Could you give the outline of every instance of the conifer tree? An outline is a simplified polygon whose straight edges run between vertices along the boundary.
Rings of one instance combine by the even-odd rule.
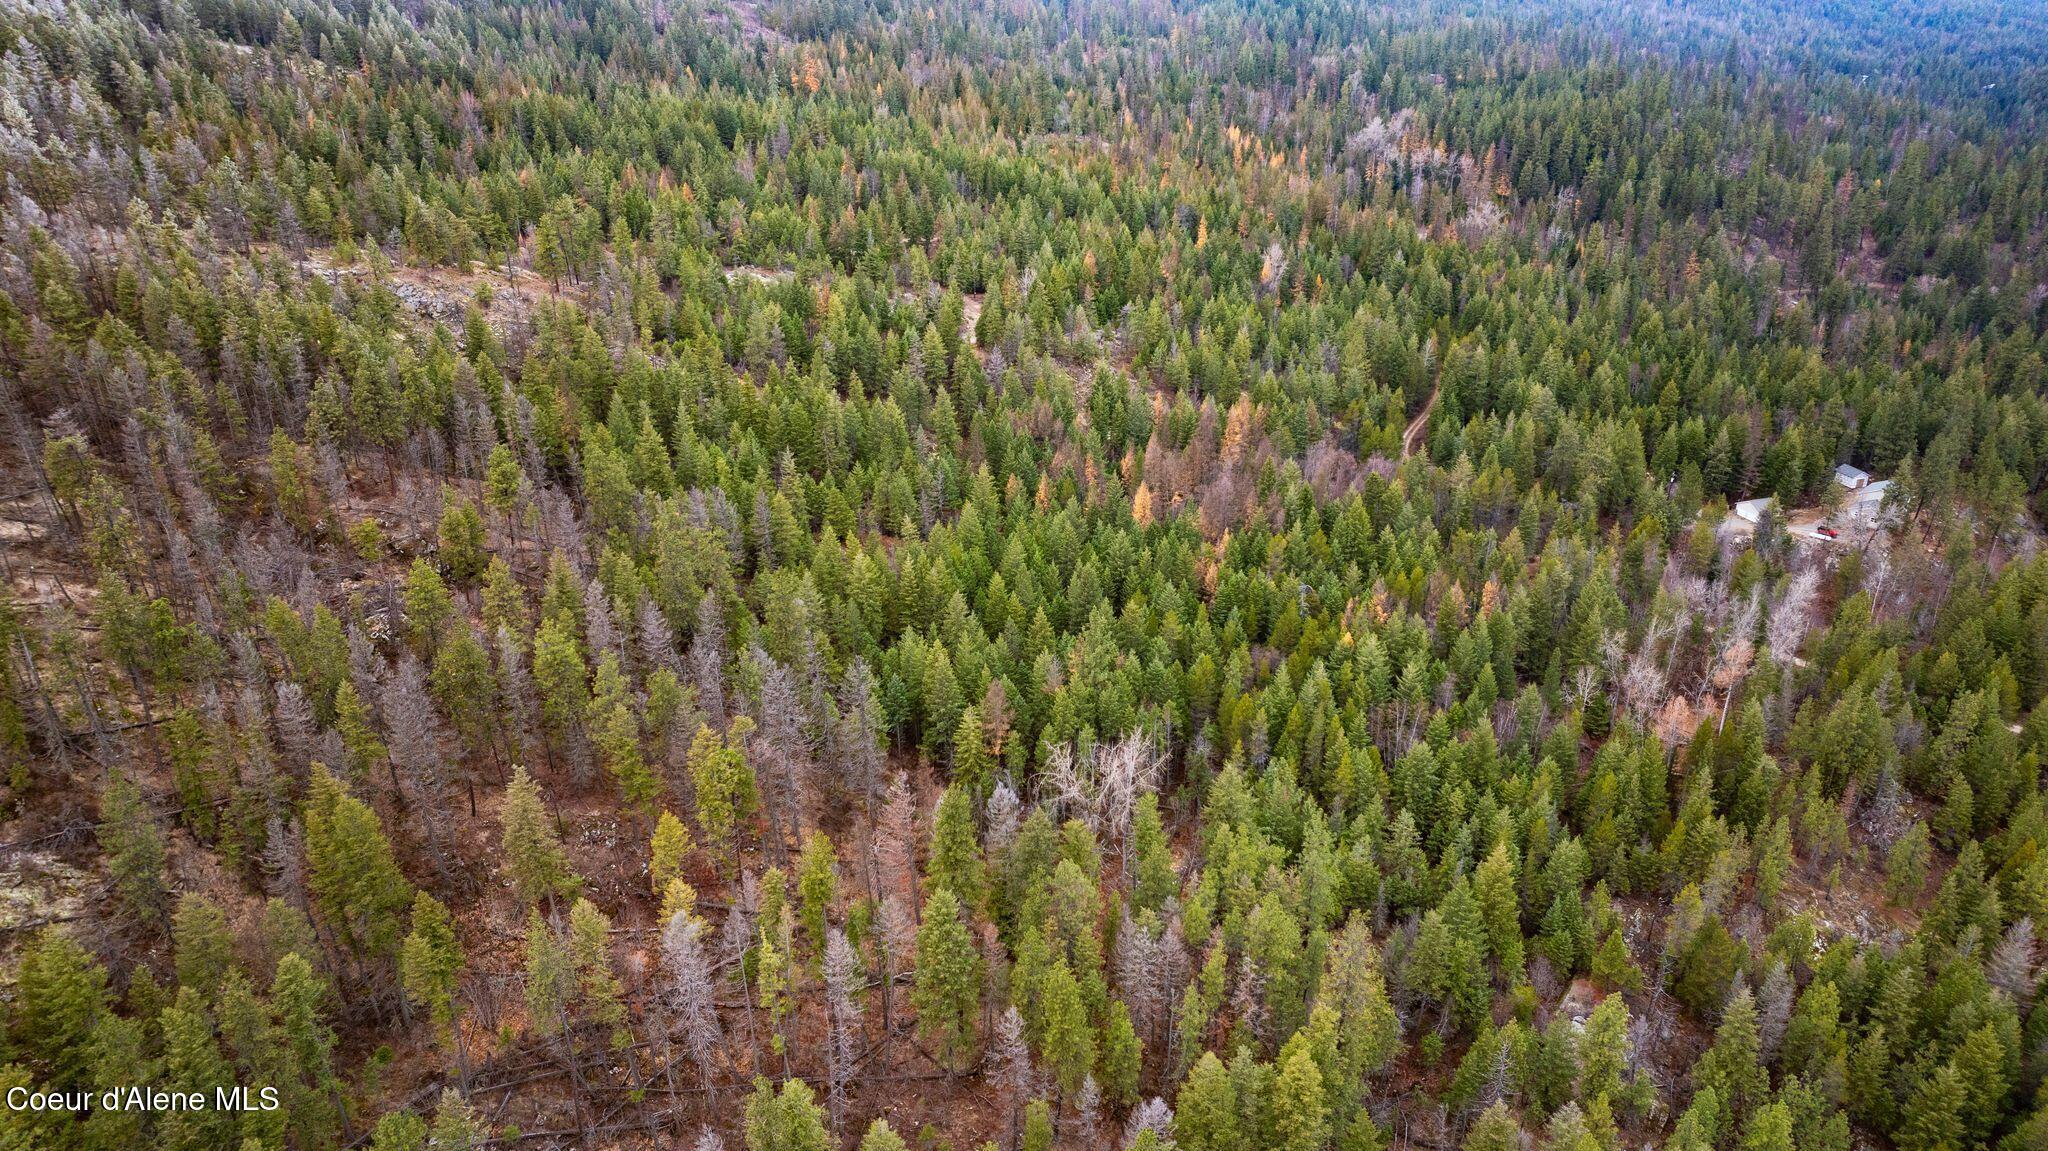
[[[454,1043],[457,1060],[462,1058],[456,1026],[457,1006],[455,995],[464,960],[448,909],[423,890],[416,895],[412,908],[411,927],[400,952],[400,975],[407,1000],[424,1012],[444,1042]]]
[[[572,870],[553,827],[538,788],[523,768],[515,768],[506,792],[500,815],[502,853],[506,870],[518,900],[529,906],[546,900],[552,908],[560,900],[570,899],[581,889],[581,879]]]
[[[1056,1080],[1063,1098],[1077,1093],[1095,1065],[1097,1050],[1095,1030],[1089,1019],[1081,987],[1064,958],[1055,960],[1039,991],[1041,1046],[1045,1064]]]
[[[768,1015],[771,1050],[788,1066],[788,1037],[786,1026],[795,1006],[788,948],[790,941],[788,934],[780,929],[779,921],[787,918],[763,915],[751,957],[756,1001]],[[769,926],[772,921],[779,924],[773,931]]]
[[[5,1036],[9,1057],[32,1073],[43,1088],[62,1091],[85,1085],[92,1063],[94,1033],[111,1005],[103,969],[62,928],[48,927],[37,934],[21,955],[12,1008],[6,1019]]]
[[[917,960],[912,1001],[917,1010],[919,1033],[938,1044],[944,1060],[956,1073],[964,1069],[976,1041],[981,985],[981,960],[961,910],[961,904],[949,889],[941,887],[930,892],[917,935]]]
[[[1125,1004],[1119,1000],[1111,1000],[1102,1030],[1099,1077],[1106,1099],[1121,1109],[1137,1103],[1139,1082],[1142,1069],[1142,1048]]]
[[[423,557],[415,559],[408,573],[402,592],[402,598],[407,634],[417,652],[430,653],[438,647],[443,633],[455,613],[453,602],[439,571]]]
[[[1927,824],[1916,820],[1891,847],[1885,858],[1886,892],[1895,905],[1906,906],[1919,897],[1926,883],[1926,870],[1931,848]]]
[[[180,894],[172,918],[172,934],[175,968],[179,985],[197,990],[206,1002],[213,1002],[234,966],[232,943],[226,917],[217,904],[195,891]]]
[[[440,1095],[428,1145],[436,1151],[482,1151],[488,1142],[488,1136],[477,1114],[454,1088],[444,1088]]]
[[[1761,1047],[1754,997],[1746,986],[1738,988],[1728,1001],[1711,1047],[1701,1058],[1693,1073],[1696,1087],[1713,1089],[1722,1111],[1718,1129],[1733,1130],[1732,1119],[1747,1112],[1751,1105],[1762,1100],[1769,1088],[1769,1080],[1761,1065]]]
[[[223,1056],[215,1037],[213,1021],[196,989],[181,988],[174,1003],[164,1009],[158,1020],[163,1044],[162,1068],[159,1082],[166,1090],[197,1092],[210,1101],[218,1091],[234,1085],[234,1070]],[[234,1112],[208,1108],[192,1110],[173,1110],[160,1119],[157,1131],[162,1146],[173,1151],[211,1151],[232,1144],[235,1121]]]
[[[1388,996],[1380,965],[1380,956],[1364,918],[1354,915],[1332,942],[1319,990],[1319,1002],[1333,1006],[1338,1014],[1338,1043],[1340,1064],[1346,1080],[1352,1082],[1386,1071],[1400,1053],[1400,1020]]]
[[[1045,1100],[1034,1100],[1026,1109],[1023,1131],[1020,1141],[1020,1151],[1052,1151],[1055,1138],[1055,1128],[1051,1107]]]
[[[680,877],[685,869],[692,844],[688,830],[676,816],[665,810],[659,814],[651,839],[649,870],[653,893],[659,898],[667,891],[670,883]]]
[[[1615,991],[1641,991],[1646,978],[1634,962],[1621,928],[1617,926],[1608,932],[1591,958],[1589,975],[1598,983]]]
[[[1298,1034],[1282,1052],[1278,1061],[1278,1072],[1273,1084],[1272,1107],[1274,1129],[1279,1141],[1278,1146],[1286,1151],[1319,1151],[1327,1142],[1329,1117],[1323,1076],[1302,1036]]]
[[[756,1079],[754,1092],[745,1107],[744,1127],[746,1151],[829,1151],[834,1145],[827,1131],[822,1110],[816,1105],[813,1092],[802,1079],[791,1079],[783,1083],[778,1092],[766,1079]]]
[[[1792,1151],[1795,1145],[1792,1113],[1784,1102],[1772,1102],[1753,1113],[1744,1127],[1740,1143],[1741,1151]]]
[[[529,1025],[540,1035],[559,1040],[564,1051],[573,1048],[568,1031],[576,987],[576,969],[574,956],[556,931],[543,920],[537,910],[529,910],[525,928],[524,993]]]
[[[429,680],[432,695],[471,754],[499,756],[500,692],[484,643],[471,626],[453,627],[448,638],[434,653]],[[463,776],[468,785],[473,815],[475,800],[475,771],[464,771]]]
[[[1966,1104],[1962,1111],[1967,1142],[1986,1145],[1994,1130],[2001,1125],[2006,1114],[2012,1076],[2006,1038],[2001,1036],[1998,1024],[1987,1022],[1972,1030],[1951,1059],[1966,1096]]]
[[[825,947],[828,919],[838,892],[837,856],[830,839],[822,831],[814,831],[806,838],[797,866],[796,883],[800,907],[799,917],[813,954],[822,957]]]
[[[1176,1145],[1189,1151],[1242,1151],[1238,1125],[1238,1103],[1231,1077],[1221,1060],[1212,1052],[1204,1052],[1187,1076],[1176,1099],[1173,1132]]]
[[[1485,926],[1487,950],[1503,983],[1510,985],[1520,980],[1523,963],[1523,940],[1520,923],[1520,907],[1515,865],[1508,856],[1506,844],[1497,844],[1478,868],[1474,880],[1474,891]]]
[[[985,896],[985,873],[969,793],[957,784],[947,788],[941,795],[934,818],[931,854],[927,865],[926,882],[929,887],[946,887],[970,913],[981,907]]]
[[[1285,1037],[1306,1018],[1306,1005],[1303,995],[1304,975],[1302,969],[1304,945],[1300,922],[1283,897],[1268,896],[1255,907],[1246,926],[1245,958],[1248,972],[1254,972],[1263,989],[1262,1005],[1275,1040]]]
[[[629,704],[622,701],[612,704],[600,714],[593,715],[591,725],[594,740],[606,769],[610,773],[623,801],[630,807],[646,812],[652,811],[661,792],[661,781],[647,763],[642,748],[638,718]]]
[[[1479,1117],[1468,1132],[1462,1145],[1464,1151],[1515,1151],[1520,1145],[1521,1134],[1519,1126],[1502,1101],[1495,1101]]]
[[[391,1111],[380,1117],[372,1131],[369,1145],[372,1151],[422,1151],[428,1138],[428,1127],[424,1120],[408,1111]]]
[[[952,785],[971,797],[985,796],[993,781],[993,766],[986,747],[981,712],[978,705],[967,705],[960,710],[958,720],[950,734],[952,754]]]
[[[870,1125],[859,1144],[859,1151],[907,1151],[907,1146],[904,1141],[889,1125],[884,1119],[877,1118]]]
[[[1482,966],[1485,950],[1485,937],[1476,902],[1472,899],[1469,887],[1461,881],[1455,883],[1443,903],[1425,916],[1407,965],[1408,986],[1437,1002],[1446,1016],[1464,1024],[1476,1020],[1485,1010],[1488,997]]]
[[[443,489],[444,509],[438,525],[437,538],[437,552],[450,577],[460,584],[469,585],[483,572],[487,561],[484,523],[474,504],[468,499],[452,489]]]
[[[535,635],[533,646],[532,673],[540,695],[540,710],[543,726],[548,735],[551,754],[565,754],[582,731],[589,704],[588,672],[580,642],[574,632],[559,619],[550,618],[543,621]]]
[[[752,819],[757,803],[756,779],[743,750],[746,736],[751,730],[751,721],[740,716],[723,737],[706,725],[698,730],[688,754],[688,764],[694,786],[698,821],[707,850],[717,859],[724,863],[736,858],[737,837],[742,827]]]
[[[386,759],[387,749],[376,733],[368,704],[362,698],[352,679],[344,677],[341,681],[334,698],[335,725],[346,753],[346,764],[350,779],[359,783],[365,780],[372,769]]]
[[[1157,795],[1147,792],[1138,798],[1131,834],[1132,852],[1135,861],[1132,897],[1136,907],[1147,910],[1158,910],[1173,896],[1176,880],[1172,857],[1160,816]]]
[[[1628,1033],[1629,1011],[1621,995],[1608,995],[1593,1011],[1586,1021],[1579,1045],[1580,1070],[1579,1095],[1588,1102],[1603,1095],[1614,1096],[1620,1092],[1630,1061]]]
[[[576,968],[581,1006],[585,1016],[605,1031],[610,1047],[620,1051],[631,1043],[622,988],[614,967],[610,950],[611,921],[586,898],[579,898],[572,907],[569,919],[569,942]]]
[[[276,1078],[292,1083],[286,1092],[291,1132],[301,1146],[324,1146],[334,1139],[338,1124],[335,1103],[340,1097],[340,1083],[332,1065],[337,1038],[325,1019],[326,984],[314,971],[310,962],[298,953],[288,953],[279,959],[270,986],[271,1009],[275,1012],[282,1067]]]
[[[309,885],[317,909],[345,944],[359,957],[395,958],[403,937],[403,916],[414,899],[414,890],[399,869],[376,813],[354,796],[321,765],[315,764],[305,818]]]
[[[163,876],[166,854],[162,831],[137,786],[124,772],[111,772],[101,800],[101,817],[97,835],[107,860],[107,868],[116,893],[131,916],[143,922],[161,922],[163,914]]]

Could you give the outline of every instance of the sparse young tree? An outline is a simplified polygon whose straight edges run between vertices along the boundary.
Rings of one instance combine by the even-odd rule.
[[[459,1064],[464,1058],[457,1021],[458,1008],[457,989],[464,958],[448,909],[424,890],[416,894],[412,908],[411,927],[400,951],[400,975],[408,1001],[425,1013],[444,1043],[449,1043]]]
[[[752,723],[743,716],[735,721],[723,738],[708,726],[699,728],[688,754],[689,769],[694,784],[697,818],[706,848],[721,862],[736,860],[739,832],[752,819],[757,802],[754,774],[743,748]]]
[[[143,922],[161,921],[163,913],[164,873],[166,854],[163,834],[138,787],[125,773],[111,773],[101,799],[101,818],[97,834],[116,893],[130,915]]]
[[[670,883],[678,879],[685,869],[692,844],[688,830],[678,818],[664,810],[658,817],[650,842],[649,872],[653,893],[659,898],[668,890]]]
[[[504,866],[519,902],[529,906],[545,901],[552,909],[561,901],[573,898],[581,887],[581,879],[571,867],[541,797],[539,788],[523,768],[515,768],[500,812],[501,846]]]
[[[829,1151],[834,1145],[825,1125],[825,1116],[814,1100],[814,1094],[802,1079],[791,1079],[784,1082],[778,1092],[766,1079],[756,1079],[754,1092],[746,1105],[744,1123],[746,1151]]]

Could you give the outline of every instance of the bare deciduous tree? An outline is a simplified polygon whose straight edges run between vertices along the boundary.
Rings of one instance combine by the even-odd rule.
[[[1141,796],[1157,790],[1163,759],[1155,742],[1143,731],[1134,731],[1115,742],[1097,747],[1085,760],[1075,755],[1070,744],[1054,748],[1039,779],[1041,797],[1063,816],[1082,819],[1091,829],[1123,844]]]
[[[594,664],[606,653],[614,654],[623,661],[626,655],[623,639],[618,628],[607,589],[600,578],[593,576],[584,582],[582,592],[586,638],[591,660]]]
[[[525,664],[525,655],[518,639],[508,627],[501,625],[495,636],[501,696],[505,704],[507,725],[506,738],[513,760],[519,760],[531,747],[535,707],[533,686]]]
[[[1160,977],[1162,962],[1163,940],[1156,929],[1134,920],[1127,906],[1123,911],[1117,934],[1114,958],[1116,981],[1140,1034],[1151,1035],[1168,1004],[1167,992]]]
[[[635,624],[640,656],[647,670],[664,669],[680,674],[683,670],[681,659],[676,649],[672,632],[652,597],[643,593],[638,600]]]
[[[1102,1100],[1101,1087],[1091,1072],[1085,1076],[1074,1099],[1074,1145],[1085,1150],[1095,1147],[1100,1124],[1100,1111]]]
[[[1793,573],[1771,611],[1766,633],[1766,643],[1772,659],[1781,664],[1794,662],[1801,644],[1812,625],[1811,609],[1819,587],[1820,573],[1817,567],[1807,566]]]

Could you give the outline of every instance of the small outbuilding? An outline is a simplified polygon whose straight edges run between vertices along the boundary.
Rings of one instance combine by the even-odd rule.
[[[1736,517],[1750,524],[1760,524],[1765,511],[1772,501],[1768,498],[1759,498],[1738,502],[1732,511]]]
[[[1834,467],[1834,481],[1846,490],[1855,491],[1867,487],[1871,481],[1871,476],[1863,470],[1848,464],[1841,464]]]
[[[1893,482],[1889,479],[1870,483],[1851,492],[1844,501],[1839,518],[1848,524],[1863,526],[1875,525],[1882,511],[1884,500]]]

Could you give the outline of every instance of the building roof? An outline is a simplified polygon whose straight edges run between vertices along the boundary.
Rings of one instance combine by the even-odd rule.
[[[1869,482],[1870,478],[1869,474],[1863,470],[1847,464],[1840,464],[1835,467],[1834,476],[1837,482],[1846,487],[1855,487]]]
[[[1748,522],[1755,523],[1760,522],[1763,512],[1771,502],[1771,498],[1759,498],[1738,502],[1733,509],[1736,516]]]

